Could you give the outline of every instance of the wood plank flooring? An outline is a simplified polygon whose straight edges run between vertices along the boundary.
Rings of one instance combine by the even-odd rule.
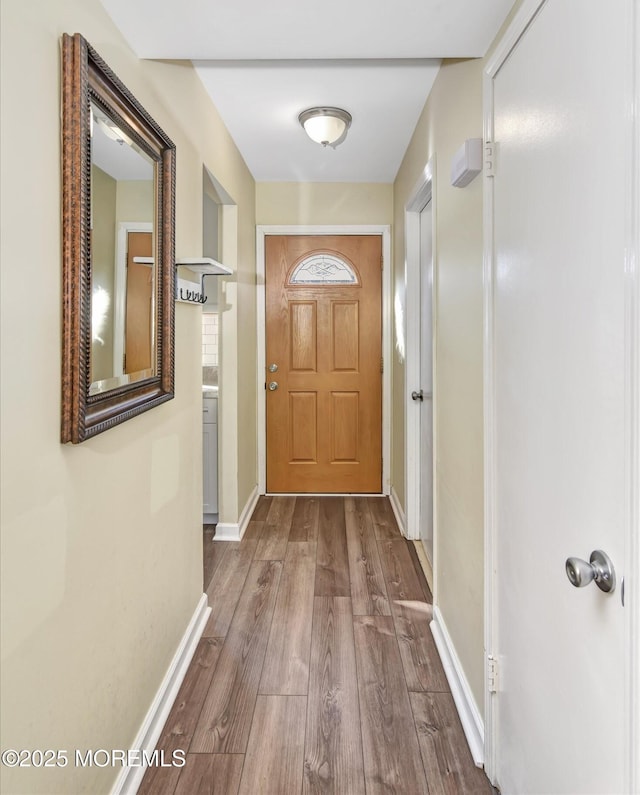
[[[184,767],[150,767],[138,791],[143,795],[329,795],[422,795],[491,795],[493,790],[483,772],[474,766],[429,627],[431,613],[430,594],[411,545],[400,536],[388,499],[377,497],[261,497],[242,542],[214,542],[210,525],[204,531],[204,587],[213,611],[157,745],[166,760],[178,749],[187,756]]]

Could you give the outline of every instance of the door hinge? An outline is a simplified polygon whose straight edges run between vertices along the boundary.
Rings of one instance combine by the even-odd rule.
[[[484,146],[484,175],[488,177],[494,177],[496,168],[495,158],[496,154],[496,144],[493,142],[487,141]]]
[[[496,657],[492,655],[488,655],[487,660],[487,670],[488,688],[490,693],[496,693],[498,689],[498,662]]]
[[[384,373],[384,359],[385,358],[381,357],[380,364],[380,373]]]
[[[123,373],[126,373],[126,354],[127,353],[123,354],[123,361],[122,365]]]
[[[381,268],[382,271],[384,268],[384,259],[382,255],[381,256],[380,262]]]

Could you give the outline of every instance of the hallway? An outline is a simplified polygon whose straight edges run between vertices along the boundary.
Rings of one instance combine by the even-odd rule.
[[[261,497],[242,542],[211,542],[211,529],[204,534],[204,583],[212,613],[157,746],[168,760],[176,749],[186,752],[185,767],[150,767],[138,792],[150,795],[181,794],[334,793],[349,795],[381,793],[412,795],[422,793],[492,793],[488,780],[473,764],[429,627],[431,597],[411,544],[403,540],[386,497]]]

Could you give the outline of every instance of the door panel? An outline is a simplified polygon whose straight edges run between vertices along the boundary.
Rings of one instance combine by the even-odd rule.
[[[317,463],[317,394],[313,392],[291,392],[289,396],[290,424],[290,438],[291,442],[290,461],[295,462]]]
[[[333,454],[332,461],[357,462],[358,457],[359,421],[359,394],[355,392],[332,392],[332,402]]]
[[[127,277],[126,300],[125,351],[124,373],[135,373],[152,368],[153,280],[154,269],[151,265],[134,262],[134,257],[151,257],[153,253],[152,248],[152,234],[148,232],[129,232],[127,236]]]
[[[290,346],[291,360],[290,370],[314,372],[317,370],[317,302],[296,302],[292,301],[289,305],[291,336]]]
[[[565,574],[565,559],[571,555],[588,559],[593,549],[603,549],[612,559],[620,580],[625,572],[625,501],[630,487],[624,459],[629,431],[625,426],[625,229],[629,126],[627,87],[632,68],[625,32],[629,2],[547,1],[494,78],[494,124],[498,153],[494,183],[494,365],[496,574],[495,590],[500,689],[496,697],[497,785],[506,793],[621,793],[625,791],[625,621],[620,589],[606,595],[594,585],[574,589]]]
[[[266,261],[266,345],[267,365],[275,365],[277,370],[266,372],[266,383],[276,383],[277,387],[267,391],[267,490],[271,492],[379,493],[382,485],[382,387],[381,362],[382,328],[381,295],[381,237],[375,236],[267,236],[265,241]]]
[[[333,372],[345,371],[357,372],[359,368],[359,333],[358,302],[332,302],[332,318],[333,322],[332,335],[333,361]]]

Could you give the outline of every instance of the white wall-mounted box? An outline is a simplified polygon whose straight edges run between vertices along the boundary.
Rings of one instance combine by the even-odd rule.
[[[482,170],[482,138],[467,139],[453,157],[451,165],[451,185],[457,187],[463,187],[469,184]]]

